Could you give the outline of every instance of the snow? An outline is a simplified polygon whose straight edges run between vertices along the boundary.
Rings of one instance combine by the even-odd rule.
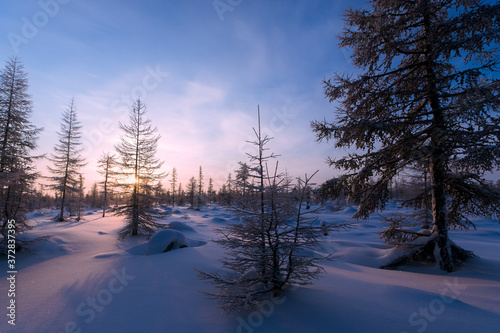
[[[147,247],[147,255],[158,254],[188,246],[186,239],[183,233],[175,230],[161,230],[154,234],[148,242]]]
[[[27,234],[32,237],[51,234],[51,241],[37,245],[34,253],[18,253],[16,259],[16,326],[8,325],[6,315],[8,282],[6,269],[0,270],[0,307],[6,312],[0,318],[0,332],[44,333],[81,332],[153,332],[419,332],[497,332],[500,325],[500,227],[497,220],[475,219],[477,231],[450,230],[451,239],[461,247],[475,252],[480,257],[469,261],[454,273],[445,273],[435,267],[420,265],[407,266],[396,270],[385,270],[378,268],[401,254],[401,250],[394,249],[383,243],[377,234],[384,226],[378,216],[371,217],[351,230],[328,234],[314,256],[335,255],[335,260],[324,264],[325,274],[308,286],[292,286],[280,296],[264,304],[258,311],[230,315],[221,311],[214,300],[206,298],[201,291],[214,291],[213,286],[198,277],[195,268],[211,272],[223,270],[218,260],[224,256],[224,250],[211,240],[219,238],[214,229],[226,223],[236,223],[237,219],[231,212],[215,205],[198,211],[176,206],[173,216],[164,221],[167,228],[151,238],[141,237],[118,240],[117,235],[123,224],[122,217],[108,216],[102,219],[100,211],[90,211],[83,222],[52,222],[55,210],[32,213],[34,229]],[[348,222],[356,207],[346,207],[340,211],[319,213],[318,220],[330,223]],[[189,247],[152,255],[145,255],[151,242],[163,246],[173,239]],[[387,215],[396,207],[389,205]]]

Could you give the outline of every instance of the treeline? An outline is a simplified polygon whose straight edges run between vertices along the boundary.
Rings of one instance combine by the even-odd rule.
[[[163,171],[163,161],[157,157],[157,146],[160,135],[147,116],[147,107],[139,98],[132,103],[128,123],[119,123],[121,135],[112,152],[103,152],[97,161],[100,178],[89,188],[85,188],[85,175],[80,171],[89,162],[83,157],[82,126],[78,118],[77,105],[74,99],[70,99],[61,117],[58,139],[51,153],[41,156],[33,155],[41,129],[31,123],[32,103],[28,90],[28,77],[19,58],[10,58],[0,73],[0,209],[2,242],[0,248],[7,249],[8,231],[6,227],[9,220],[15,220],[15,233],[20,234],[30,229],[26,214],[30,211],[46,208],[59,210],[54,221],[82,220],[85,208],[102,209],[103,218],[109,212],[124,216],[125,224],[119,236],[150,235],[162,226],[156,221],[164,216],[158,212],[158,205],[182,206],[187,205],[192,209],[200,209],[210,203],[233,207],[237,202],[251,201],[255,195],[251,164],[241,163],[234,177],[229,173],[226,183],[216,190],[212,178],[205,179],[201,165],[197,176],[192,176],[186,184],[179,182],[175,168],[168,173]],[[35,163],[46,158],[49,162],[46,172],[36,171]],[[308,189],[306,202],[313,200],[314,189]],[[16,247],[21,248],[26,244],[19,240]],[[291,195],[299,190],[290,188]]]

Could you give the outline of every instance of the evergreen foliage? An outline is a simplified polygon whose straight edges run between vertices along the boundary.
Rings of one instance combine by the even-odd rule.
[[[80,153],[84,150],[80,146],[82,145],[81,130],[82,127],[80,122],[77,118],[76,108],[73,97],[62,116],[60,131],[57,133],[59,138],[57,143],[54,147],[54,151],[50,159],[53,165],[48,167],[49,171],[54,175],[50,178],[54,184],[52,186],[53,189],[60,193],[60,212],[56,219],[61,222],[65,220],[64,215],[65,208],[67,208],[68,201],[78,194],[79,190],[79,174],[78,170],[82,167],[86,165],[85,160]]]
[[[157,133],[157,128],[152,126],[151,120],[146,118],[146,105],[139,99],[134,102],[130,112],[128,125],[120,123],[119,126],[123,133],[119,143],[114,146],[118,155],[117,164],[120,169],[118,173],[120,179],[118,184],[127,197],[127,202],[117,210],[117,214],[125,216],[126,225],[119,233],[121,238],[139,235],[151,235],[159,228],[164,226],[156,221],[166,215],[154,209],[155,204],[154,189],[158,182],[167,175],[159,170],[163,163],[156,156],[158,141],[161,137]]]
[[[352,61],[363,72],[356,76],[335,74],[334,78],[324,81],[325,93],[330,101],[338,103],[338,117],[334,122],[316,121],[311,124],[319,140],[334,140],[336,148],[352,147],[358,149],[346,157],[335,160],[330,159],[330,164],[352,172],[342,177],[342,185],[353,195],[360,196],[357,217],[365,217],[384,206],[389,197],[390,182],[406,168],[416,168],[422,174],[428,171],[432,199],[433,235],[430,240],[437,248],[435,259],[443,270],[452,272],[460,261],[451,248],[448,232],[449,225],[462,225],[471,213],[489,217],[500,214],[500,193],[487,185],[482,177],[483,173],[500,168],[500,120],[499,115],[500,81],[492,74],[498,72],[500,32],[500,4],[486,4],[480,1],[450,1],[446,0],[398,1],[372,1],[372,10],[348,9],[345,15],[345,29],[340,36],[340,46],[353,49]]]
[[[3,237],[0,243],[0,253],[7,249],[7,225],[9,220],[15,220],[15,233],[19,234],[27,231],[32,228],[28,225],[26,216],[27,210],[27,198],[32,194],[34,182],[39,175],[34,170],[34,164],[41,156],[32,156],[32,152],[36,147],[36,142],[42,129],[33,125],[30,120],[32,112],[32,102],[28,90],[29,86],[27,75],[20,60],[16,58],[11,58],[6,63],[4,68],[0,70],[0,222],[0,232]],[[17,243],[18,248],[25,245],[20,238]]]

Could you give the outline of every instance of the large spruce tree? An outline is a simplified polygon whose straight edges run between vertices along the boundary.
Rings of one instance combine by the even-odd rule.
[[[31,98],[28,93],[28,79],[22,63],[16,58],[12,58],[7,61],[5,66],[0,72],[0,209],[1,233],[3,237],[7,237],[6,227],[9,220],[15,220],[16,233],[20,233],[29,229],[26,218],[26,198],[32,189],[33,183],[38,175],[35,171],[34,163],[39,157],[33,156],[32,152],[36,147],[36,141],[41,130],[31,123],[32,105]]]
[[[359,198],[358,217],[367,217],[370,213],[383,208],[388,199],[390,183],[401,171],[413,167],[428,173],[430,181],[429,194],[432,198],[433,230],[426,245],[415,252],[413,258],[434,257],[442,269],[450,272],[463,260],[472,255],[452,243],[448,236],[449,225],[463,225],[470,214],[492,215],[500,213],[499,193],[486,185],[482,174],[500,168],[500,145],[499,94],[500,82],[496,77],[499,63],[498,44],[500,40],[500,4],[487,4],[481,1],[409,0],[393,1],[371,1],[372,10],[348,9],[345,15],[345,29],[340,36],[340,47],[351,47],[353,64],[361,70],[358,75],[335,74],[333,78],[324,81],[326,97],[337,105],[338,118],[333,121],[316,121],[311,124],[319,139],[334,140],[336,148],[353,147],[356,151],[343,158],[330,160],[332,165],[352,172],[343,176],[341,183]]]

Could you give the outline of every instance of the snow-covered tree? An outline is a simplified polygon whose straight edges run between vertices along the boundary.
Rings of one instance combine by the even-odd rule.
[[[78,180],[79,174],[78,170],[82,167],[86,165],[85,160],[80,153],[83,151],[82,145],[81,132],[81,124],[77,117],[76,109],[73,97],[72,98],[62,116],[60,131],[57,133],[59,138],[57,143],[54,147],[54,151],[50,158],[53,166],[48,166],[49,171],[53,174],[50,178],[53,182],[52,188],[60,193],[60,213],[56,219],[61,222],[64,221],[64,212],[69,197],[79,192]]]
[[[129,125],[120,123],[119,126],[123,133],[119,143],[114,146],[118,155],[117,164],[121,169],[119,173],[121,180],[120,186],[128,197],[126,204],[119,208],[118,214],[125,216],[126,225],[120,232],[120,237],[143,235],[150,235],[163,226],[155,221],[164,216],[153,209],[155,201],[153,197],[154,186],[167,175],[159,170],[163,163],[156,156],[158,142],[160,138],[157,128],[152,126],[151,120],[146,118],[146,106],[139,98],[133,105],[129,115]]]
[[[230,311],[250,310],[258,306],[261,302],[280,295],[286,286],[292,284],[307,285],[322,272],[320,262],[328,258],[309,255],[317,247],[322,231],[320,226],[315,224],[315,219],[307,216],[303,211],[307,188],[311,178],[306,176],[305,181],[300,186],[301,190],[297,197],[290,194],[290,180],[277,172],[278,163],[270,172],[266,161],[275,157],[273,153],[268,154],[265,146],[272,138],[261,135],[259,114],[259,128],[255,131],[256,139],[253,143],[259,151],[256,155],[250,155],[250,177],[255,177],[257,185],[252,187],[253,195],[245,196],[246,204],[236,203],[236,210],[242,221],[217,230],[222,237],[215,241],[228,250],[227,256],[220,261],[228,271],[221,273],[209,273],[200,271],[200,277],[211,281],[219,291],[215,293],[206,293],[211,297],[219,300],[221,307]],[[336,229],[340,226],[325,226],[326,229]]]
[[[499,66],[498,47],[500,40],[500,4],[486,4],[481,1],[447,0],[396,1],[380,0],[372,2],[372,10],[348,9],[345,15],[345,29],[340,36],[340,47],[351,47],[353,64],[362,71],[357,76],[336,74],[332,79],[325,80],[325,93],[331,102],[337,103],[338,118],[332,122],[318,121],[311,123],[319,140],[334,140],[336,148],[354,147],[356,151],[343,158],[330,159],[330,165],[353,172],[342,176],[342,185],[360,196],[360,203],[356,217],[365,217],[384,206],[389,197],[390,182],[404,170],[411,167],[428,172],[430,183],[429,192],[432,198],[433,229],[427,244],[415,251],[416,257],[432,257],[444,271],[453,271],[456,266],[472,255],[449,240],[448,231],[449,225],[462,226],[471,213],[489,216],[500,213],[499,193],[486,185],[482,174],[500,167],[499,80],[493,77]],[[424,248],[428,255],[421,255]]]
[[[108,200],[108,195],[111,182],[112,178],[115,174],[114,168],[116,163],[114,155],[109,153],[105,153],[98,159],[98,167],[97,171],[103,176],[103,179],[100,183],[103,189],[103,212],[102,217],[105,217],[105,212],[107,208]]]
[[[33,125],[30,120],[32,109],[32,103],[28,91],[28,79],[22,63],[16,57],[7,61],[5,67],[0,70],[0,210],[1,232],[6,245],[7,231],[6,227],[9,220],[15,220],[15,226],[17,235],[30,229],[26,217],[26,199],[32,190],[33,184],[38,175],[34,170],[34,163],[39,157],[31,155],[36,146],[36,142],[41,129]],[[17,245],[22,245],[19,240]]]

